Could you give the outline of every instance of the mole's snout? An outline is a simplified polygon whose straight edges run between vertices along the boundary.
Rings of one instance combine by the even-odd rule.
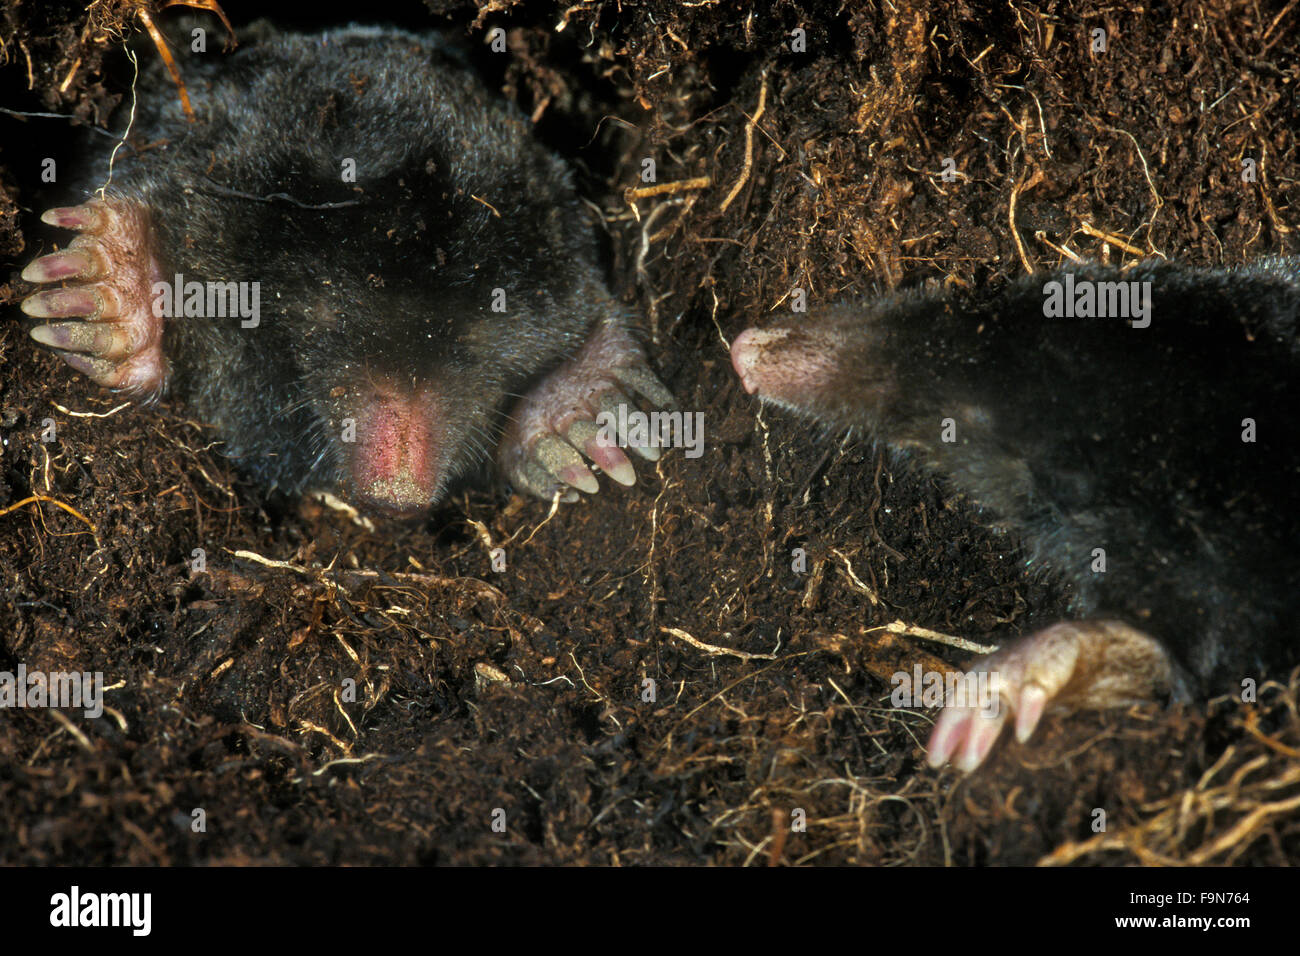
[[[351,453],[351,473],[355,495],[363,505],[395,515],[413,516],[427,510],[441,495],[444,483],[445,413],[438,398],[428,390],[394,389],[376,393],[358,411],[350,436],[345,424],[344,440]]]
[[[758,329],[750,328],[739,334],[733,341],[731,347],[731,357],[733,366],[747,393],[753,394],[761,387],[761,362],[764,348],[771,343],[785,338],[785,331],[766,332]]]
[[[739,334],[732,342],[731,351],[732,364],[746,391],[763,399],[780,402],[796,402],[807,399],[829,388],[840,372],[839,348],[832,335],[817,329],[775,327],[767,329],[750,328]]]

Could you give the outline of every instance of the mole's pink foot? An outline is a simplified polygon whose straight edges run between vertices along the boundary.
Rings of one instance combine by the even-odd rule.
[[[671,407],[673,396],[647,367],[638,345],[620,324],[608,322],[596,330],[577,355],[548,376],[515,406],[497,458],[505,477],[518,488],[549,500],[558,490],[565,500],[577,500],[576,490],[594,494],[600,488],[583,455],[616,482],[628,486],[635,483],[635,470],[619,444],[627,445],[647,460],[658,460],[658,446],[638,446],[621,427],[627,420],[627,414],[619,415],[621,405],[628,414],[639,411],[624,389],[632,390],[659,407]]]
[[[129,391],[147,399],[161,392],[168,370],[162,352],[163,320],[153,314],[153,284],[163,279],[151,252],[153,240],[147,212],[139,204],[120,199],[94,200],[78,206],[51,209],[41,217],[44,222],[81,232],[65,249],[36,259],[22,271],[22,278],[33,283],[65,282],[69,284],[32,294],[20,304],[26,314],[43,321],[28,332],[34,340],[55,350],[67,363],[102,386]]]
[[[1116,620],[1091,620],[1075,622],[1062,622],[1015,641],[987,657],[967,673],[937,719],[928,745],[930,766],[939,767],[950,760],[959,771],[970,772],[980,765],[991,751],[1009,717],[1015,715],[1014,734],[1021,743],[1028,740],[1048,706],[1070,709],[1101,709],[1146,701],[1180,686],[1180,678],[1162,645],[1150,636]]]

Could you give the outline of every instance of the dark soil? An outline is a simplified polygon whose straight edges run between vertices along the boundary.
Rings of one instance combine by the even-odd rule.
[[[26,338],[15,303],[30,290],[17,272],[48,244],[41,159],[76,168],[71,120],[0,114],[0,443],[0,669],[102,671],[110,688],[103,720],[37,709],[0,712],[0,863],[322,863],[1283,863],[1300,859],[1300,678],[1280,673],[1259,702],[1050,719],[1029,747],[1007,746],[971,780],[926,769],[922,747],[933,715],[890,706],[891,673],[961,665],[967,655],[941,643],[880,629],[893,621],[993,645],[1063,612],[1067,595],[942,486],[871,447],[756,408],[732,376],[725,343],[801,286],[814,302],[865,295],[923,279],[986,284],[1077,256],[1118,261],[1153,255],[1212,265],[1296,250],[1300,211],[1300,7],[1279,1],[1157,4],[743,2],[429,3],[429,11],[373,3],[342,18],[283,21],[309,29],[366,19],[481,38],[494,26],[507,29],[508,55],[478,54],[487,80],[538,120],[538,136],[572,161],[609,237],[612,283],[643,316],[652,358],[687,409],[706,413],[704,456],[670,453],[635,486],[559,510],[486,488],[466,491],[420,524],[361,527],[322,505],[267,496],[221,457],[214,434],[175,403],[136,409],[99,390]],[[7,2],[0,13],[0,107],[123,128],[132,72],[119,38],[153,57],[135,2]],[[668,192],[628,195],[648,157]],[[230,3],[235,26],[280,5]],[[223,31],[214,17],[197,16],[217,48]],[[806,53],[789,49],[794,28],[807,30]],[[189,570],[195,548],[207,553],[206,572]]]

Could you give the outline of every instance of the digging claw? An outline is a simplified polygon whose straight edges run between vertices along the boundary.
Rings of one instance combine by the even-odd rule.
[[[41,215],[41,221],[52,226],[83,231],[98,231],[104,229],[104,218],[100,204],[94,201],[77,206],[51,208]]]
[[[608,416],[608,420],[617,424],[620,420],[619,412],[621,408],[635,408],[635,404],[617,388],[612,387],[597,397],[596,403],[599,414]],[[628,447],[647,461],[655,462],[662,456],[657,446],[637,444],[633,442],[630,435],[620,430],[617,435],[620,446],[609,446],[617,452],[630,470],[631,465],[626,456],[619,451],[619,447]]]
[[[599,491],[598,483],[578,452],[562,439],[552,434],[542,434],[538,439],[533,452],[533,462],[542,466],[544,470],[562,482],[586,493],[593,494]]]
[[[21,276],[25,281],[36,283],[44,283],[76,278],[97,278],[101,274],[91,256],[84,252],[70,249],[46,255],[33,261],[22,271]]]
[[[84,317],[88,319],[98,318],[104,311],[106,304],[102,295],[92,287],[73,287],[65,289],[43,291],[28,297],[20,305],[21,310],[29,316],[40,319]]]
[[[676,401],[672,394],[649,369],[642,365],[631,365],[612,369],[611,373],[619,382],[635,391],[655,406],[660,408],[671,409],[676,407]]]

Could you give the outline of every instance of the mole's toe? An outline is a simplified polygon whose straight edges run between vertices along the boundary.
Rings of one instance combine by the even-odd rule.
[[[63,228],[81,230],[96,231],[103,230],[104,222],[100,203],[90,202],[76,206],[51,208],[41,215],[42,222]]]
[[[672,408],[676,406],[675,398],[670,391],[641,361],[633,364],[618,366],[611,369],[611,374],[624,385],[632,389],[656,406],[663,408]]]
[[[21,276],[26,282],[43,283],[78,278],[96,278],[101,274],[100,265],[87,250],[70,249],[45,255],[34,260],[22,271]]]

